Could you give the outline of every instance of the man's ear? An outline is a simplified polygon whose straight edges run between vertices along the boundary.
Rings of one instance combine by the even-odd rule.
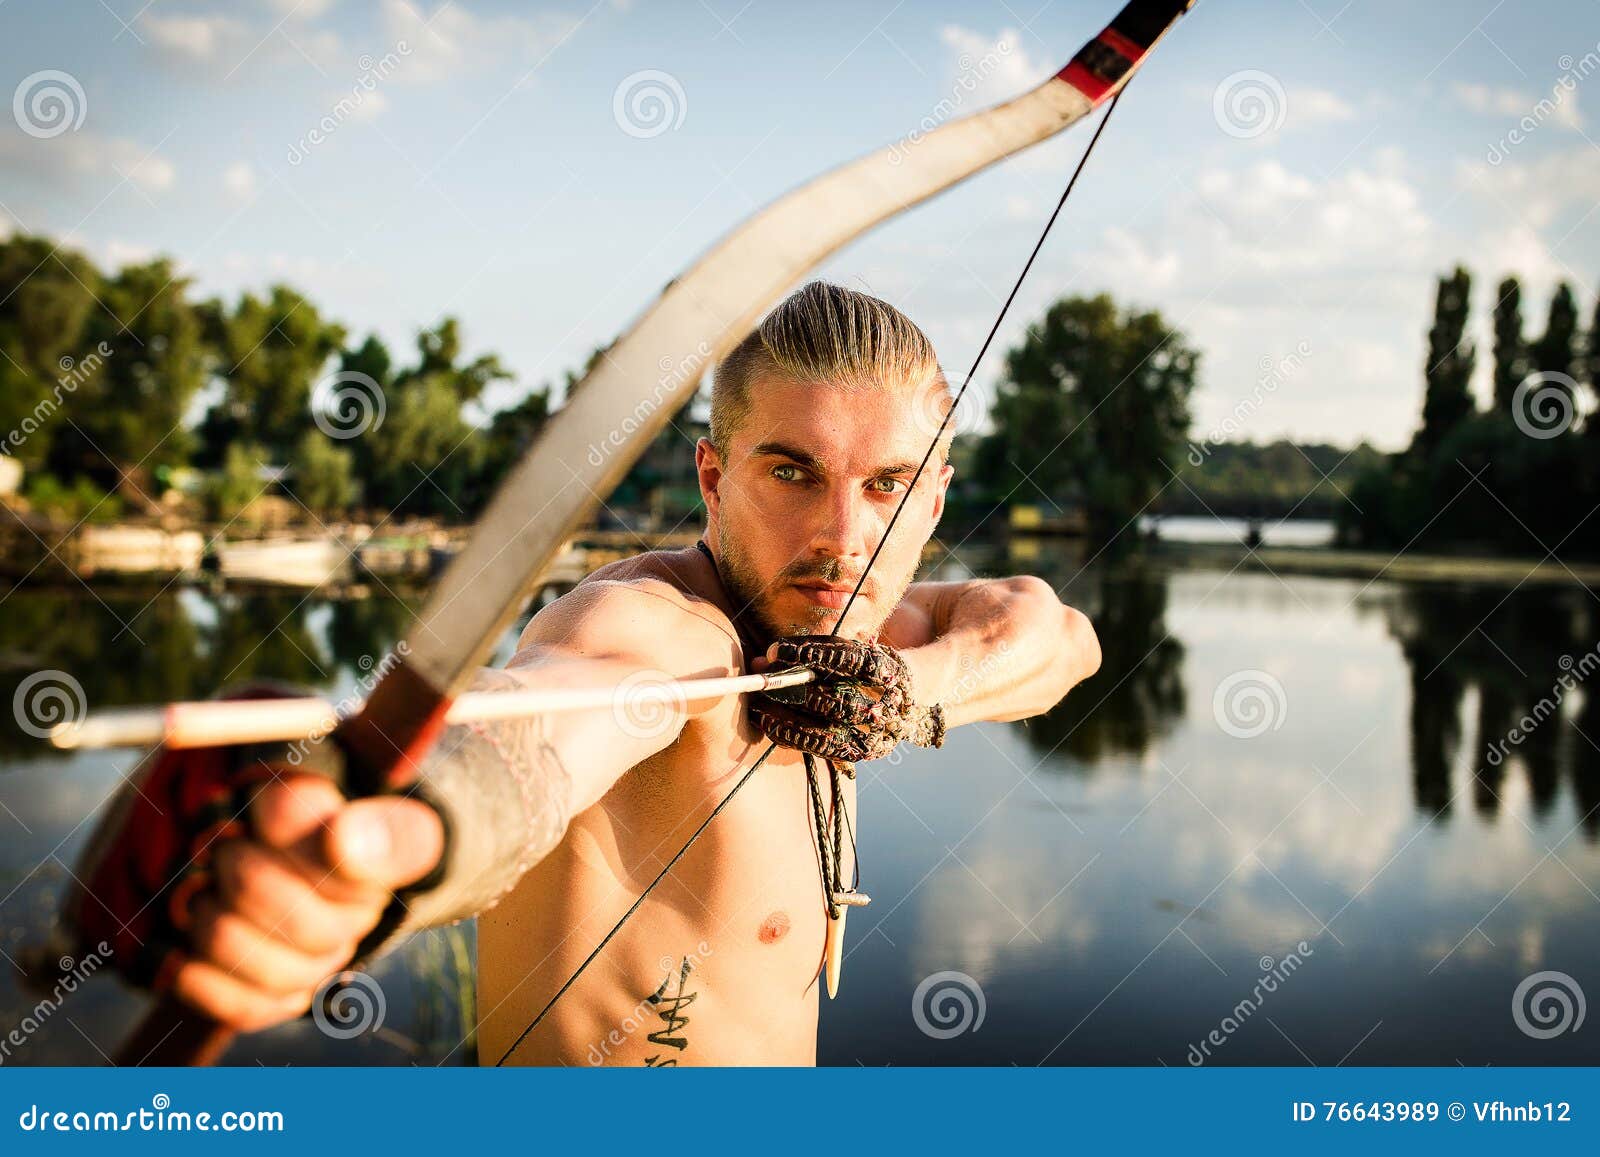
[[[935,480],[932,510],[932,527],[936,528],[942,517],[945,507],[947,489],[953,477],[954,467],[946,461],[940,468]]]
[[[718,489],[723,473],[723,465],[718,452],[708,438],[701,438],[696,442],[695,459],[698,480],[701,496],[709,514],[715,516],[720,512],[720,497]]]

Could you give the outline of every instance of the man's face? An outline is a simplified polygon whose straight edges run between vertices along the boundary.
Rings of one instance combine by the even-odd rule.
[[[753,384],[751,411],[730,438],[725,461],[705,439],[696,448],[699,477],[722,573],[736,602],[771,635],[832,633],[856,582],[866,573],[866,581],[843,623],[843,635],[874,638],[914,576],[922,548],[938,523],[952,469],[933,456],[870,572],[868,564],[930,443],[931,433],[914,415],[942,412],[934,398],[942,387],[935,379],[911,391],[887,389],[850,390],[827,384]]]

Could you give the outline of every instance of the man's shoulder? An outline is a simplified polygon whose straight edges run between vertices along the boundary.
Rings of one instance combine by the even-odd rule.
[[[730,619],[700,570],[705,563],[693,548],[686,550],[651,551],[604,565],[541,611],[539,616],[560,620],[565,628],[610,635],[637,633],[643,636],[666,636],[686,647],[711,646],[723,651],[730,643],[737,648],[737,634]]]

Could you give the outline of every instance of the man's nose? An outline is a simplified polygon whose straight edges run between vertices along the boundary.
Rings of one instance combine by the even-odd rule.
[[[837,486],[827,488],[820,517],[812,541],[812,547],[815,552],[845,559],[865,557],[875,544],[870,541],[870,513],[868,505],[855,486]]]

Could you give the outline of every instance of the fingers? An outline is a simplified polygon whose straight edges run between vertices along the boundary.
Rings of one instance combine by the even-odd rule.
[[[355,951],[354,939],[331,950],[313,955],[274,938],[238,914],[222,909],[214,900],[206,899],[196,904],[196,918],[191,934],[195,957],[271,997],[286,997],[315,989],[324,979],[343,968]]]
[[[171,991],[182,1001],[238,1032],[255,1032],[295,1018],[308,1010],[315,990],[311,989],[285,995],[272,994],[254,986],[205,961],[190,959],[184,962],[175,974]]]
[[[859,735],[854,729],[803,716],[779,705],[754,703],[750,707],[751,715],[757,726],[767,738],[783,746],[831,759],[853,762],[875,757],[864,750]]]
[[[350,948],[375,925],[389,899],[389,890],[377,887],[362,887],[338,879],[302,857],[245,840],[233,840],[219,847],[215,862],[217,887],[221,908],[245,920],[268,937],[314,956]]]
[[[189,950],[174,974],[172,989],[179,998],[238,1031],[255,1031],[302,1014],[322,983],[349,963],[363,937],[375,927],[396,889],[426,876],[438,863],[445,841],[438,813],[418,799],[392,798],[347,802],[330,782],[315,776],[288,773],[259,790],[251,805],[252,838],[222,840],[213,853],[214,892],[194,900]]]
[[[767,657],[772,661],[808,666],[824,673],[888,685],[899,685],[905,681],[904,665],[895,652],[886,646],[838,636],[810,635],[779,639],[768,648]]]
[[[330,826],[324,842],[324,855],[343,878],[393,891],[422,879],[437,866],[444,847],[443,823],[435,809],[417,799],[364,799],[345,806]]]

